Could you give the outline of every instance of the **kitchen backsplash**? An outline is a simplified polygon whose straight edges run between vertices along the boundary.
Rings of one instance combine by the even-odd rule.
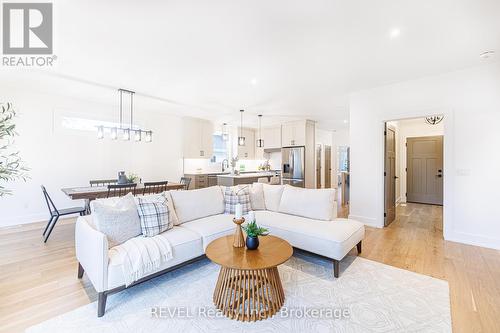
[[[211,163],[209,159],[184,159],[184,174],[197,173],[214,173],[221,172],[222,168],[221,163]],[[240,165],[244,165],[246,171],[254,171],[258,170],[259,165],[265,162],[265,160],[239,160],[235,170],[240,170]],[[270,160],[271,169],[281,169],[281,156],[279,153],[279,161],[276,156],[271,156]],[[228,171],[231,169],[229,167]],[[270,155],[274,155],[274,153]]]

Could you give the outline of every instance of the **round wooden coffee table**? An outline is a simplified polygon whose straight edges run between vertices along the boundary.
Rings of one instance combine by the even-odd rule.
[[[259,237],[260,244],[257,250],[247,250],[246,247],[238,248],[233,247],[233,235],[217,239],[210,243],[206,249],[206,254],[209,259],[222,266],[220,272],[213,296],[213,300],[217,308],[222,311],[224,315],[232,319],[243,321],[254,321],[269,318],[280,310],[284,303],[285,296],[278,271],[277,266],[287,261],[293,255],[293,250],[290,244],[284,240],[273,236]]]

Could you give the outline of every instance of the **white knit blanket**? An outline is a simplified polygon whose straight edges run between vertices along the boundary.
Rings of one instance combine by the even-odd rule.
[[[137,237],[130,239],[125,242],[110,249],[110,252],[114,251],[117,256],[123,258],[123,262],[122,267],[126,286],[128,286],[134,282],[148,275],[158,269],[165,262],[173,258],[171,245],[168,240],[160,235],[152,237]]]

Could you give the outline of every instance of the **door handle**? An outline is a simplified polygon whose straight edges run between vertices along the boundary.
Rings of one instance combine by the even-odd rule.
[[[398,179],[399,177],[398,176],[394,176],[394,179]]]
[[[435,176],[439,177],[437,178],[442,178],[442,174],[439,174]]]

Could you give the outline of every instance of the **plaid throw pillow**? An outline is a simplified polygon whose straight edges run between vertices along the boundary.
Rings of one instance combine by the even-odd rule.
[[[235,208],[237,204],[241,204],[242,206],[243,215],[246,215],[251,209],[251,205],[249,192],[248,185],[240,189],[233,187],[226,187],[224,192],[225,208],[225,214],[235,214]]]
[[[169,212],[167,204],[167,199],[163,196],[159,196],[156,200],[146,199],[138,197],[137,200],[137,208],[141,224],[142,234],[147,237],[152,237],[172,228],[173,228],[173,222],[169,218]]]

